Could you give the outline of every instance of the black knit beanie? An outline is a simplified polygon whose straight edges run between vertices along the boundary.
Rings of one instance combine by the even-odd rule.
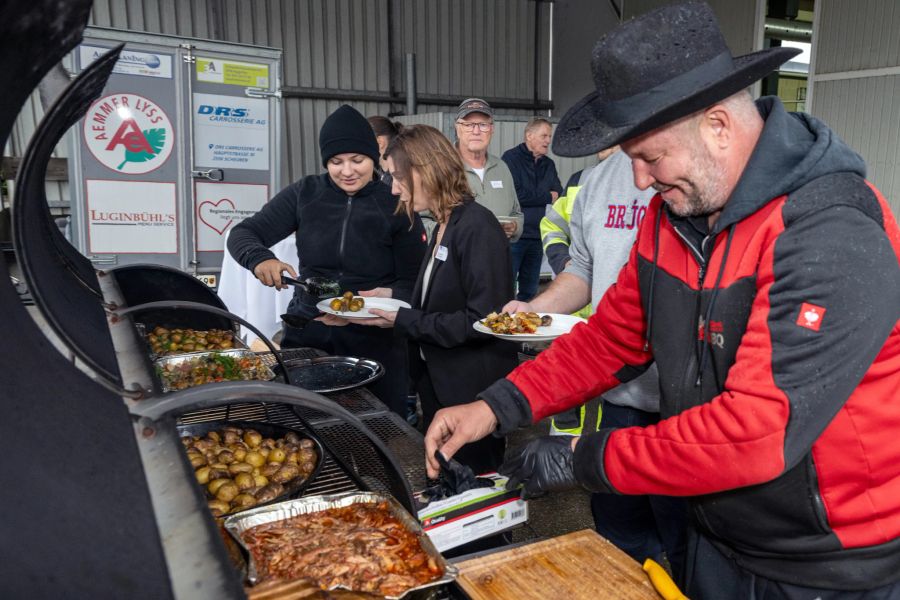
[[[319,136],[319,142],[323,166],[327,165],[328,160],[334,156],[343,153],[356,153],[371,157],[377,166],[379,162],[379,156],[377,140],[371,125],[365,117],[349,105],[343,105],[327,117],[321,128]]]

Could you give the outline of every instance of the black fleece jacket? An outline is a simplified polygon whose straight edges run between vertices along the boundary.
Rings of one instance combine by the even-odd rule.
[[[426,248],[424,228],[418,215],[411,225],[407,216],[393,214],[398,202],[384,183],[372,181],[353,196],[349,196],[334,184],[329,175],[325,173],[306,177],[286,187],[268,202],[258,213],[234,227],[229,237],[228,250],[240,265],[251,271],[261,262],[276,257],[268,248],[290,234],[295,233],[299,262],[300,279],[312,276],[326,277],[338,281],[342,289],[356,292],[377,287],[393,288],[393,297],[408,301]],[[294,300],[302,300],[298,289]],[[296,301],[291,303],[291,311],[295,310]],[[311,300],[306,298],[300,304],[308,304]]]

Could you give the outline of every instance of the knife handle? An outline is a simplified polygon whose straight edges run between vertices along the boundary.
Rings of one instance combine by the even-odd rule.
[[[647,574],[654,588],[664,600],[689,600],[677,586],[668,573],[662,566],[652,559],[648,558],[643,562],[643,569]]]

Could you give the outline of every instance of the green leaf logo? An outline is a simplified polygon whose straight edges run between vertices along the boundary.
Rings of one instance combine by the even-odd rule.
[[[139,133],[136,131],[129,132],[124,136],[123,141],[126,147],[125,154],[125,158],[122,163],[118,165],[117,169],[122,170],[125,165],[130,162],[144,162],[152,159],[158,155],[165,145],[166,135],[166,129],[162,128],[155,128],[153,129],[143,130]]]

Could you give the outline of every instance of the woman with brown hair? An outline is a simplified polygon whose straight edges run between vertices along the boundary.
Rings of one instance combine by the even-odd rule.
[[[518,364],[515,345],[475,332],[473,324],[501,306],[513,295],[511,263],[507,238],[496,218],[489,210],[474,202],[458,152],[438,130],[422,124],[403,128],[384,151],[386,165],[393,178],[393,194],[401,196],[398,211],[411,216],[427,208],[435,217],[437,225],[413,290],[412,308],[391,312],[369,309],[381,318],[355,321],[365,325],[394,328],[395,334],[408,340],[410,352],[410,370],[421,402],[426,428],[439,408],[468,402],[499,377],[503,377]],[[495,470],[503,460],[505,440],[489,436],[476,444],[469,444],[454,457],[478,473]],[[362,294],[372,296],[391,296],[391,289],[379,288]],[[327,315],[321,320],[334,325],[342,324],[340,318]]]

